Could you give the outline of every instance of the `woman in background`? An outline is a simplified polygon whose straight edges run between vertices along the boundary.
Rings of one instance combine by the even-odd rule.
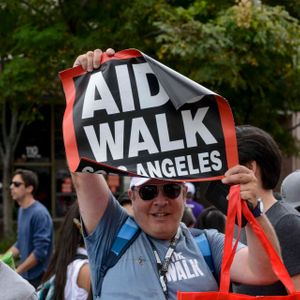
[[[79,221],[80,217],[77,200],[69,209],[65,217],[58,234],[58,240],[56,244],[55,251],[53,255],[48,268],[43,278],[42,283],[50,282],[54,277],[54,293],[51,299],[58,300],[83,300],[92,299],[91,295],[91,287],[89,266],[88,262],[86,249],[84,247],[81,226]],[[45,296],[41,297],[40,295],[43,290],[43,285],[38,293],[39,295],[39,299],[44,299]]]

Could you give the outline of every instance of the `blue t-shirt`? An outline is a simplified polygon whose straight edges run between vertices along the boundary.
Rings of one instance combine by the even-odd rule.
[[[101,299],[115,299],[113,300],[133,299],[154,300],[165,299],[159,280],[156,262],[149,239],[145,233],[141,232],[137,238],[122,256],[115,266],[108,270],[103,281],[101,293]],[[217,291],[218,285],[214,277],[206,263],[188,228],[181,222],[182,231],[170,264],[167,273],[168,299],[176,299],[176,294],[178,290],[185,291]],[[93,288],[93,292],[95,299],[100,299],[99,292],[101,288],[99,285],[101,263],[105,260],[111,249],[112,244],[117,233],[122,224],[128,216],[126,212],[111,195],[108,206],[102,218],[93,233],[85,238],[89,258],[92,277]],[[206,231],[211,248],[214,264],[218,274],[220,272],[223,248],[224,235],[214,230]],[[151,238],[159,254],[161,260],[163,261],[169,245],[169,241],[159,240]]]
[[[25,209],[20,207],[18,213],[18,226],[17,241],[15,246],[20,252],[20,264],[33,252],[35,257],[38,261],[38,264],[26,272],[21,274],[25,279],[29,280],[34,279],[41,275],[45,271],[48,266],[48,263],[52,253],[53,233],[53,225],[51,217],[45,206],[38,201],[35,201],[34,203]]]

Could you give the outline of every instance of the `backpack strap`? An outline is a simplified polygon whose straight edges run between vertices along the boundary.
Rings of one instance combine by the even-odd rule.
[[[132,217],[128,217],[120,228],[115,238],[114,242],[108,255],[101,266],[100,271],[100,275],[98,279],[97,286],[97,295],[100,296],[101,294],[101,289],[104,277],[107,271],[114,266],[125,252],[136,239],[141,231],[140,227],[137,224]],[[216,279],[216,274],[209,242],[204,231],[197,229],[190,228],[190,231],[194,239],[206,262],[214,276]]]
[[[210,245],[205,233],[205,231],[200,230],[191,228],[190,231],[199,249],[203,256],[205,261],[209,267],[211,272],[212,272],[216,279],[216,274],[215,267],[213,261]]]
[[[54,296],[55,286],[55,275],[54,275],[42,284],[37,288],[37,294],[38,300],[52,300]]]
[[[140,228],[134,220],[133,218],[129,217],[128,217],[125,222],[122,226],[117,234],[117,235],[111,249],[111,254],[109,255],[113,257],[115,256],[119,258],[127,249],[133,242],[139,234],[140,232]],[[115,258],[111,258],[114,260],[112,260],[114,263]]]
[[[74,260],[81,259],[81,260],[88,259],[88,256],[85,254],[83,254],[77,253],[74,258]]]
[[[115,238],[114,242],[108,255],[101,266],[100,270],[99,279],[97,283],[97,295],[100,296],[101,292],[102,283],[107,271],[114,266],[129,247],[135,240],[139,234],[141,230],[132,217],[128,217],[120,228]]]

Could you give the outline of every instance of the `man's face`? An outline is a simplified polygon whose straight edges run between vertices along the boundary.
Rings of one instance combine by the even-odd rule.
[[[22,177],[18,174],[14,176],[11,182],[10,188],[11,192],[11,195],[13,200],[18,202],[19,203],[23,200],[28,192]]]
[[[129,190],[129,195],[132,200],[132,205],[135,219],[143,231],[153,238],[169,240],[175,235],[184,211],[186,189],[183,184],[176,183],[167,181],[167,182],[151,180],[143,185],[136,187],[132,190]],[[148,200],[143,200],[142,197],[146,197],[150,195],[155,195],[155,197]]]

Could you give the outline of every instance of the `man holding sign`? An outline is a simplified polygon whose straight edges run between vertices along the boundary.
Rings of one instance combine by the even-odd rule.
[[[218,276],[220,272],[224,239],[224,235],[214,230],[206,230],[205,234],[210,247],[214,266],[214,271],[210,269],[187,227],[180,223],[185,204],[186,189],[178,171],[184,172],[198,168],[198,173],[212,173],[217,170],[222,157],[217,155],[207,154],[203,160],[204,155],[197,156],[198,162],[202,159],[202,163],[192,168],[182,166],[183,162],[177,164],[173,174],[168,180],[150,178],[132,177],[128,193],[132,201],[134,216],[133,226],[137,226],[140,230],[132,243],[124,252],[118,261],[107,270],[103,271],[102,265],[107,263],[108,258],[119,230],[128,218],[128,214],[121,207],[110,191],[104,177],[99,174],[88,174],[94,172],[96,165],[80,167],[78,157],[67,150],[67,154],[73,180],[76,190],[85,231],[85,240],[91,266],[94,299],[176,299],[176,291],[218,291]],[[248,247],[239,243],[231,271],[231,279],[235,282],[260,285],[272,283],[277,279],[272,270],[267,256],[251,229],[247,228]],[[257,180],[253,172],[244,166],[237,165],[232,167],[221,176],[223,183],[231,185],[240,184],[241,197],[251,203],[253,207],[257,209]],[[73,66],[80,66],[85,70],[90,72],[99,67],[102,56],[101,49],[79,56]],[[276,236],[267,218],[262,214],[256,214],[257,220],[278,252],[280,251]],[[204,124],[200,121],[201,117],[185,118],[191,122],[197,118],[202,127],[202,141],[208,144],[215,144],[217,139],[213,140],[214,136]],[[96,97],[104,102],[97,102],[92,105],[104,105],[107,113],[114,114],[120,110],[120,106],[113,104],[110,109],[102,89],[102,95]],[[65,144],[71,141],[78,148],[82,146],[77,144],[83,139],[77,139],[75,143],[69,136],[70,132],[64,131]],[[105,58],[112,58],[115,54],[112,49],[108,49],[105,54]],[[147,152],[157,151],[153,143]],[[142,137],[147,137],[147,130],[139,132]],[[183,146],[177,141],[174,147],[178,149]],[[192,142],[186,135],[185,145]],[[158,164],[162,165],[164,161],[157,158]],[[133,107],[126,106],[126,110],[134,110]],[[78,128],[74,128],[74,135],[78,134]],[[115,156],[125,152],[119,152],[115,149]],[[99,135],[100,139],[105,138],[109,141],[105,135]],[[99,92],[99,87],[94,89],[94,93]],[[144,175],[141,168],[138,175]],[[164,140],[160,138],[160,147]],[[160,178],[169,178],[165,174]],[[96,160],[101,163],[102,157]],[[96,142],[101,146],[101,140]],[[149,171],[150,167],[142,169]],[[87,114],[92,110],[86,109]],[[83,92],[83,99],[87,94]],[[72,116],[76,118],[76,111]],[[77,170],[84,172],[73,172]],[[101,76],[97,75],[100,81]]]

